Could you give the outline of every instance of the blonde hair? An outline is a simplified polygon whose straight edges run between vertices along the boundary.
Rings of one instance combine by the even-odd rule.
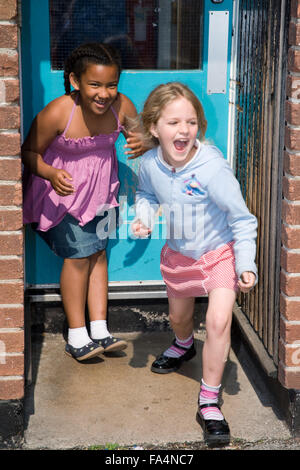
[[[197,96],[185,85],[179,82],[171,82],[159,85],[151,92],[146,101],[141,115],[141,119],[144,133],[144,138],[150,148],[158,144],[158,139],[151,134],[151,127],[157,123],[165,106],[177,98],[184,97],[192,104],[196,112],[198,123],[200,140],[204,139],[207,126],[207,122],[205,117],[203,108]]]

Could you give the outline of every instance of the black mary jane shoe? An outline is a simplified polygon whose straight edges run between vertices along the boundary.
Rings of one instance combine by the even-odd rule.
[[[211,419],[205,420],[201,412],[202,408],[215,406],[214,407],[220,408],[218,404],[212,403],[214,404],[206,404],[199,406],[196,416],[196,419],[202,428],[204,433],[204,440],[208,446],[213,446],[226,445],[230,443],[230,430],[228,424],[225,419],[221,420],[215,420]]]
[[[194,344],[181,356],[177,358],[165,356],[166,355],[162,354],[156,358],[151,367],[151,371],[156,373],[165,374],[176,371],[181,365],[185,361],[192,359],[196,354],[196,350]],[[174,339],[172,344],[175,344],[175,339]]]

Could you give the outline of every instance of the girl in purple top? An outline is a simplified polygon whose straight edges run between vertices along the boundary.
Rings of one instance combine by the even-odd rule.
[[[83,360],[107,351],[126,349],[126,342],[110,335],[106,325],[107,302],[107,263],[105,250],[107,239],[96,235],[97,224],[106,215],[105,211],[117,206],[117,196],[119,186],[115,143],[121,131],[127,139],[127,154],[134,158],[142,154],[145,150],[137,132],[126,132],[125,127],[137,114],[134,104],[117,90],[121,69],[119,57],[114,49],[107,45],[96,43],[82,44],[72,52],[65,64],[64,76],[66,93],[51,102],[36,116],[22,148],[22,156],[25,167],[24,178],[24,224],[30,223],[56,254],[64,258],[60,281],[61,294],[69,326],[66,353],[78,360]],[[85,307],[87,301],[90,323],[90,335],[87,330],[85,322]]]

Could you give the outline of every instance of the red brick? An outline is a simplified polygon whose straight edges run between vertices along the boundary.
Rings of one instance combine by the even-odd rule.
[[[280,320],[280,338],[286,343],[292,344],[296,341],[299,341],[300,335],[300,324],[296,324],[285,321],[284,322],[282,318]]]
[[[288,70],[291,72],[300,72],[300,52],[299,50],[290,48],[288,52]]]
[[[290,298],[285,296],[281,293],[280,300],[280,313],[289,321],[300,321],[300,300],[294,300]]]
[[[289,44],[297,46],[300,45],[300,25],[296,23],[292,22],[291,22],[289,26]]]
[[[291,273],[300,273],[300,253],[291,252],[283,248],[282,247],[281,254],[281,266],[286,272]]]
[[[19,158],[10,159],[0,158],[0,180],[13,181],[17,180],[16,181],[21,179],[21,170],[22,168],[21,163],[21,159]],[[0,135],[0,139],[1,141],[1,137]]]
[[[24,326],[24,310],[23,306],[17,307],[1,307],[0,305],[0,328],[20,328]]]
[[[289,200],[293,201],[300,200],[300,179],[288,178],[285,176],[283,179],[283,195]]]
[[[286,110],[286,115],[285,117],[287,122],[291,124],[296,126],[299,125],[300,121],[300,103],[290,102],[292,101],[286,101],[285,112]]]
[[[3,129],[19,129],[20,125],[20,108],[17,106],[1,106],[0,109],[0,128]]]
[[[0,206],[17,205],[17,206],[22,204],[22,187],[21,183],[17,183],[13,185],[7,184],[1,184],[1,179],[0,181]]]
[[[21,147],[20,134],[18,133],[14,133],[16,134],[0,134],[0,156],[15,156],[20,155]]]
[[[290,154],[289,152],[285,152],[284,157],[284,171],[290,175],[293,176],[300,176],[300,154]]]
[[[13,356],[0,356],[0,376],[22,376],[24,373],[24,355],[17,355]]]
[[[300,18],[300,4],[298,0],[291,0],[290,13],[291,18],[296,18],[294,19]]]
[[[299,371],[290,370],[287,368],[280,362],[279,364],[278,371],[278,378],[280,382],[285,388],[292,389],[300,389],[300,368],[299,366]]]
[[[8,103],[18,102],[20,98],[20,85],[19,80],[13,79],[11,80],[6,80],[4,81],[5,85],[5,101]]]
[[[20,257],[16,259],[15,258],[11,259],[2,259],[0,265],[0,278],[1,280],[16,279],[23,279],[23,259]]]
[[[18,59],[18,54],[17,52],[13,52],[11,53],[0,53],[0,76],[6,77],[10,76],[13,77],[17,77],[19,72]]]
[[[288,127],[286,127],[285,132],[285,144],[288,149],[293,150],[300,150],[300,129],[295,129]]]
[[[289,75],[287,76],[286,89],[286,95],[291,98],[296,99],[300,99],[300,77],[296,76]]]
[[[10,234],[8,231],[7,235],[0,235],[0,255],[19,255],[23,254],[23,234]]]
[[[19,282],[15,281],[17,282],[5,283],[6,282],[0,283],[0,304],[22,304],[24,300],[24,287],[22,282]]]
[[[300,228],[295,227],[291,226],[288,226],[284,224],[282,225],[281,238],[282,242],[285,247],[289,249],[296,249],[300,248]],[[0,247],[1,245],[1,240],[0,242]]]
[[[23,330],[11,332],[7,332],[3,333],[0,329],[0,339],[4,344],[6,353],[10,353],[23,352],[24,350],[24,332]]]
[[[1,20],[11,20],[15,18],[17,14],[17,0],[6,0],[0,2],[0,16]]]
[[[280,282],[282,292],[288,296],[293,297],[298,296],[300,292],[300,276],[287,275],[289,274],[282,272],[281,271]]]
[[[1,380],[0,378],[0,399],[4,400],[19,399],[23,398],[24,394],[24,379],[19,379],[15,378],[17,379]]]
[[[13,24],[6,24],[4,25],[0,25],[0,42],[1,48],[17,48],[18,44],[18,30],[17,25]]]
[[[4,209],[0,210],[0,231],[13,231],[22,229],[23,225],[22,216],[22,211],[21,209],[9,210],[2,210]]]
[[[282,220],[286,222],[287,224],[292,225],[300,225],[300,204],[290,203],[287,201],[283,200],[282,205]]]
[[[300,340],[293,343],[292,345],[284,343],[281,339],[279,342],[279,358],[285,366],[290,367],[300,367]]]

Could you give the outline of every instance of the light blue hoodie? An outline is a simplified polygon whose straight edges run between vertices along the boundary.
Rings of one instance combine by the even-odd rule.
[[[244,271],[253,271],[257,276],[257,269],[255,263],[257,227],[257,220],[249,211],[245,203],[238,183],[230,167],[216,146],[200,143],[197,139],[196,144],[198,148],[194,156],[184,167],[172,168],[163,159],[160,147],[153,148],[142,156],[139,173],[139,183],[136,195],[136,219],[140,219],[145,226],[152,228],[157,210],[161,205],[165,216],[167,225],[167,242],[170,248],[196,260],[208,251],[216,249],[233,240],[236,263],[236,272],[239,278]]]

